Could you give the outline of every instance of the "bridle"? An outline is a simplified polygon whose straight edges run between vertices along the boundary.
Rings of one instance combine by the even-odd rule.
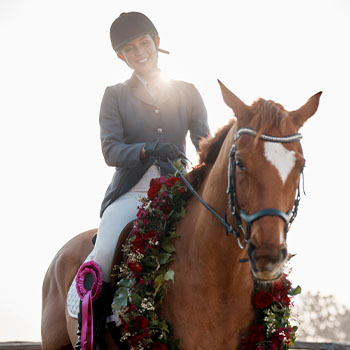
[[[241,135],[248,135],[254,137],[258,134],[253,130],[249,128],[241,128],[236,131],[234,138],[234,142],[229,153],[228,180],[228,185],[227,192],[229,196],[229,203],[231,212],[234,218],[236,228],[240,231],[244,238],[245,245],[249,242],[251,234],[251,224],[255,221],[265,216],[277,216],[283,219],[285,223],[284,230],[285,238],[293,221],[297,215],[300,198],[300,177],[303,173],[303,169],[300,171],[296,197],[295,199],[293,208],[285,213],[279,209],[271,208],[266,208],[252,214],[248,214],[240,208],[237,198],[236,183],[236,168],[238,160],[236,160],[237,145],[235,144]],[[259,135],[259,139],[263,141],[279,143],[289,143],[299,141],[302,137],[301,133],[296,133],[287,136],[277,137],[264,134]],[[244,247],[238,237],[238,244],[242,250]],[[244,220],[246,227],[246,233],[242,224],[242,220]]]
[[[236,183],[236,169],[237,163],[236,156],[237,148],[236,143],[240,136],[245,135],[256,137],[257,133],[253,130],[249,128],[241,128],[236,131],[233,144],[230,150],[229,156],[228,177],[228,186],[227,191],[229,198],[230,211],[234,218],[235,226],[234,227],[228,223],[226,212],[223,219],[210,205],[206,203],[203,199],[195,190],[178,168],[174,166],[173,162],[168,159],[169,163],[177,174],[179,175],[190,191],[221,223],[225,227],[226,235],[233,234],[237,239],[238,244],[241,249],[244,249],[247,243],[249,242],[251,234],[251,224],[255,221],[265,216],[277,216],[283,219],[285,223],[284,230],[284,234],[286,235],[292,223],[297,215],[300,198],[300,175],[303,175],[303,169],[300,171],[296,197],[292,209],[285,213],[278,209],[272,208],[263,209],[252,214],[248,214],[240,208],[237,198]],[[259,135],[259,139],[263,141],[279,143],[289,143],[299,141],[302,137],[301,133],[297,133],[286,136],[279,137],[263,134]],[[246,233],[242,224],[242,220],[244,220],[246,227]],[[242,245],[240,238],[242,235],[245,243]],[[242,262],[246,261],[248,259],[242,259]]]

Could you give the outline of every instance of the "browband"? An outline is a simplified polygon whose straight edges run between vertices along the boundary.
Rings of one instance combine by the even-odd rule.
[[[264,134],[261,134],[259,138],[262,140],[271,142],[286,143],[297,141],[301,139],[302,139],[302,135],[300,133],[296,133],[294,134],[293,134],[281,137],[268,135]],[[234,140],[236,141],[241,135],[249,135],[254,137],[258,134],[255,131],[249,128],[241,128],[236,132]]]

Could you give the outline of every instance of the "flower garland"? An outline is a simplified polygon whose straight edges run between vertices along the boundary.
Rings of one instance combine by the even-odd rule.
[[[285,350],[290,348],[294,343],[296,336],[297,326],[292,326],[290,322],[291,316],[291,309],[293,305],[292,298],[301,292],[300,286],[293,288],[291,283],[288,279],[285,273],[281,279],[270,283],[262,283],[256,282],[253,297],[253,302],[256,312],[256,319],[249,329],[249,334],[242,339],[241,350]]]
[[[173,337],[169,323],[157,314],[163,301],[166,291],[166,282],[174,280],[174,271],[167,266],[174,260],[173,255],[176,251],[172,241],[179,236],[176,233],[176,224],[185,214],[186,199],[188,191],[182,180],[175,176],[162,177],[151,180],[147,196],[141,200],[132,236],[123,247],[123,251],[127,254],[127,261],[119,266],[114,266],[113,271],[117,271],[119,279],[118,288],[115,293],[112,306],[120,315],[122,336],[120,340],[127,343],[132,350],[177,350],[180,342]],[[256,282],[253,295],[253,303],[256,313],[256,319],[249,329],[249,334],[242,339],[241,350],[273,350],[288,349],[294,343],[297,326],[292,327],[290,323],[292,302],[292,297],[300,293],[301,287],[293,288],[286,274],[280,280],[270,283],[262,283]]]
[[[147,198],[142,198],[137,215],[137,219],[132,231],[133,235],[123,248],[128,257],[127,261],[119,266],[113,268],[119,270],[118,275],[120,279],[112,306],[119,312],[119,317],[122,323],[121,328],[123,334],[120,340],[127,343],[132,349],[139,350],[148,349],[155,350],[178,349],[178,342],[172,335],[169,323],[159,316],[158,312],[165,295],[167,281],[174,281],[174,271],[168,267],[176,250],[172,240],[178,237],[176,233],[176,224],[185,214],[185,209],[187,188],[181,179],[175,176],[162,177],[151,180]]]

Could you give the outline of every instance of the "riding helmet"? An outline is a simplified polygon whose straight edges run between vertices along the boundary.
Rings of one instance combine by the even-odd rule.
[[[137,12],[131,12],[125,13],[124,11],[112,24],[110,30],[110,36],[113,49],[116,51],[120,50],[122,46],[131,41],[141,36],[148,34],[154,35],[154,37],[158,35],[157,30],[154,25],[148,17],[141,13]]]

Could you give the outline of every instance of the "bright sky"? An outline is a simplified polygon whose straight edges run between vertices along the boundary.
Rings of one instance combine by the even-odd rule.
[[[60,0],[0,0],[0,96],[1,204],[2,250],[0,255],[1,277],[0,300],[0,340],[40,340],[41,288],[44,275],[55,254],[62,245],[78,233],[98,226],[100,204],[114,170],[105,166],[100,149],[98,118],[100,103],[105,87],[126,80],[132,73],[113,53],[109,40],[109,27],[113,20],[123,11],[141,11],[148,15],[156,25],[161,37],[161,46],[172,54],[160,57],[160,67],[169,77],[194,83],[200,91],[207,106],[212,133],[228,121],[232,113],[223,103],[216,80],[220,79],[247,104],[259,97],[276,100],[290,110],[298,108],[315,92],[324,91],[318,112],[302,130],[304,151],[307,162],[305,181],[307,196],[302,198],[299,214],[289,234],[289,250],[297,255],[292,262],[293,271],[292,281],[307,290],[319,290],[325,294],[334,294],[338,300],[350,307],[348,265],[350,232],[348,222],[350,193],[349,188],[348,142],[349,114],[348,100],[350,75],[349,64],[350,2],[345,0],[268,0],[192,1],[130,0],[126,1]]]

